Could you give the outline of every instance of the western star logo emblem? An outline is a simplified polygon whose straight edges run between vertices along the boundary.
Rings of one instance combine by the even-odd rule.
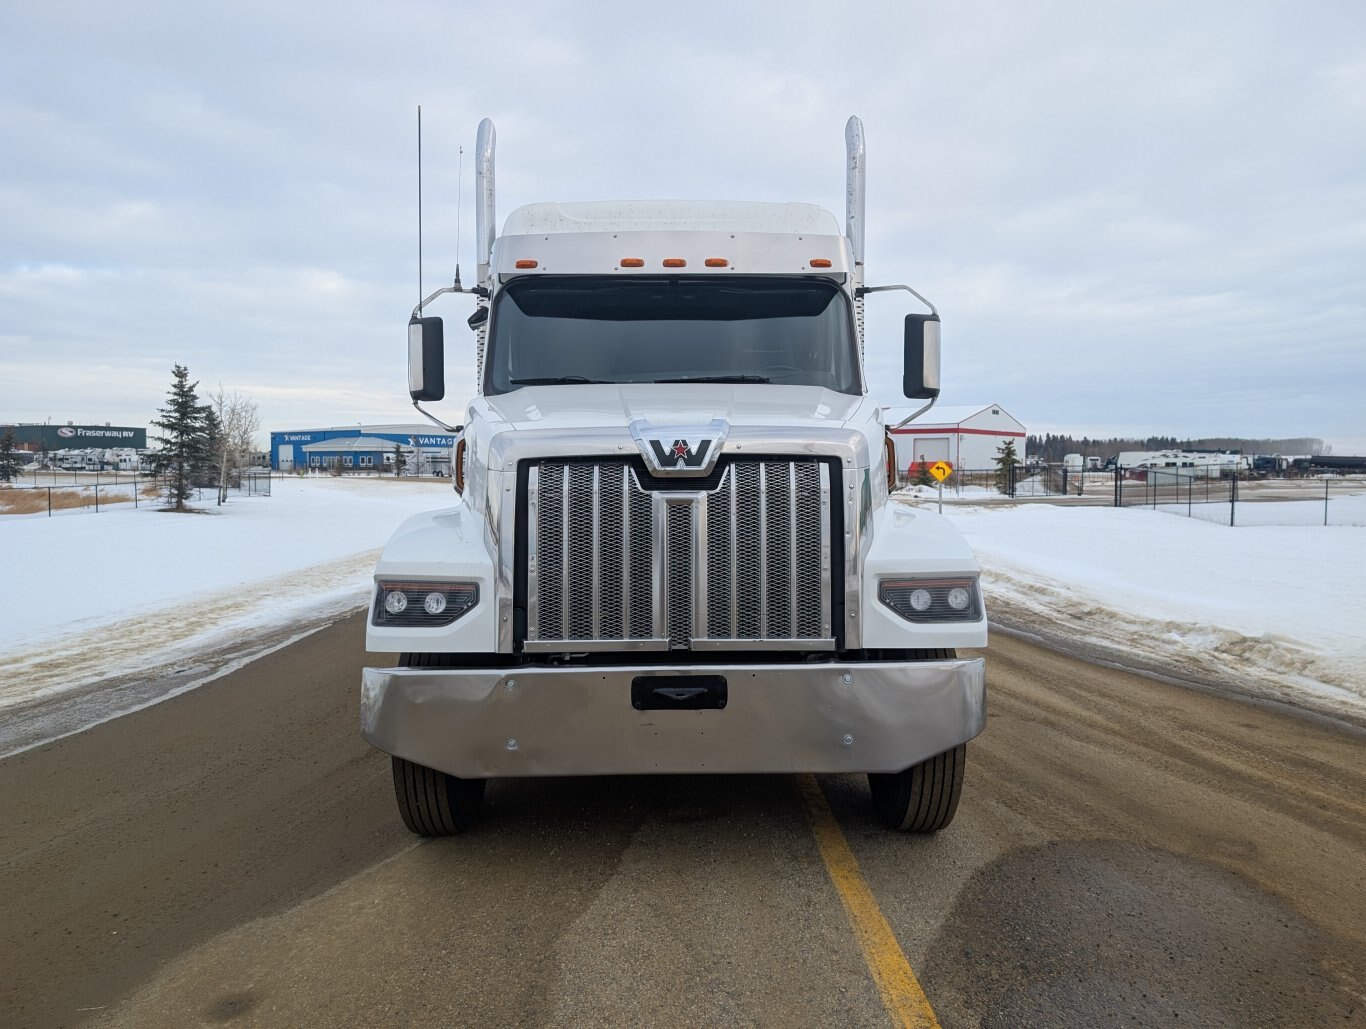
[[[650,439],[649,444],[661,468],[683,466],[689,468],[697,468],[703,465],[712,440],[701,440],[694,449],[685,439],[676,439],[671,446],[666,448],[662,440]]]
[[[651,475],[701,478],[712,473],[725,447],[730,427],[725,419],[715,418],[708,422],[679,422],[652,424],[643,418],[631,421],[629,428]]]

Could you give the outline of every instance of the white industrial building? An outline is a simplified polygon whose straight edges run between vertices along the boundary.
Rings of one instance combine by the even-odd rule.
[[[898,468],[904,476],[912,463],[946,461],[956,470],[978,470],[994,468],[1000,447],[1008,440],[1014,442],[1017,456],[1024,460],[1026,428],[998,404],[983,405],[935,406],[919,418],[898,428],[898,423],[914,412],[915,408],[885,408],[882,414],[895,443]]]

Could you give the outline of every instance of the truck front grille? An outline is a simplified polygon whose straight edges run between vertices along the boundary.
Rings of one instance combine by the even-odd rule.
[[[539,651],[574,649],[832,648],[832,578],[831,466],[820,459],[750,458],[724,460],[706,480],[650,479],[637,461],[533,461],[527,470],[526,649]]]

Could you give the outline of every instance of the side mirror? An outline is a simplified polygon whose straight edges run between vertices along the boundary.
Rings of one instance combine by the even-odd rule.
[[[489,313],[489,307],[486,305],[480,305],[476,309],[467,319],[467,323],[471,330],[476,330],[488,321]]]
[[[903,392],[908,399],[936,399],[940,392],[940,320],[937,314],[910,314],[905,317]]]
[[[438,317],[414,318],[410,321],[408,329],[408,369],[410,396],[413,401],[441,401],[444,397],[444,341],[442,320]]]

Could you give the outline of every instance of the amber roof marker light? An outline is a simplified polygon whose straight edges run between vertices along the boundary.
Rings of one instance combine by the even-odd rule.
[[[820,258],[810,259],[809,264],[811,268],[818,268],[827,269],[832,267],[832,263],[830,259]]]
[[[538,261],[533,259],[518,259],[515,263],[515,269],[534,269],[538,267]]]
[[[705,267],[714,268],[725,268],[729,266],[729,259],[714,257],[705,259],[704,263]]]
[[[687,261],[682,258],[665,258],[662,262],[663,267],[668,268],[681,268],[686,267]]]
[[[629,257],[627,258],[622,258],[619,263],[621,267],[632,268],[637,268],[644,267],[645,262],[642,258]]]

